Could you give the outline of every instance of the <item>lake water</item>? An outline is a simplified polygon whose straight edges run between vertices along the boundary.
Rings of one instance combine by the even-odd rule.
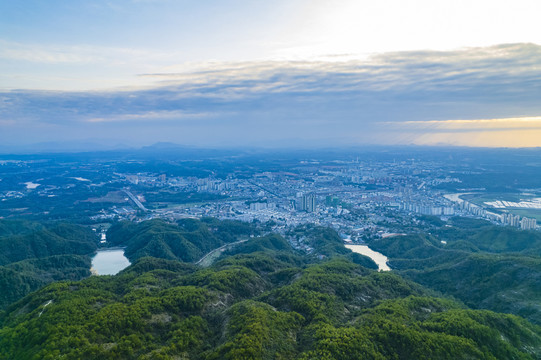
[[[130,265],[129,261],[124,255],[124,249],[109,249],[105,250],[98,250],[96,255],[92,258],[92,267],[94,274],[101,275],[114,275]]]
[[[345,245],[345,247],[351,250],[356,253],[370,257],[378,266],[378,271],[387,271],[391,270],[387,264],[388,258],[384,255],[378,252],[374,251],[365,245]]]

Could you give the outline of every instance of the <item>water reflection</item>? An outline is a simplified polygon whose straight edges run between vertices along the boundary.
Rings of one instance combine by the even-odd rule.
[[[97,253],[92,260],[92,271],[94,275],[114,275],[130,265],[129,261],[124,255],[124,249],[115,248],[115,249],[98,250]]]

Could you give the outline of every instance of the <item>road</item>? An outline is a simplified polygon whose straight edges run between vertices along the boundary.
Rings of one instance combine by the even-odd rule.
[[[134,203],[143,211],[148,211],[148,209],[134,196],[131,192],[127,190],[123,190]]]
[[[222,246],[211,251],[205,255],[198,261],[196,263],[197,265],[201,265],[205,267],[211,265],[213,261],[213,259],[212,258],[222,252],[229,247],[233,247],[236,245],[247,241],[249,239],[246,239],[235,242],[226,244]],[[207,264],[206,264],[207,259],[211,263]]]

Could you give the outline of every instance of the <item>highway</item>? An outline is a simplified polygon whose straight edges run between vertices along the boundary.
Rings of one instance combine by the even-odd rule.
[[[133,194],[128,190],[124,190],[126,189],[122,190],[127,194],[132,201],[143,211],[148,211],[148,210]]]

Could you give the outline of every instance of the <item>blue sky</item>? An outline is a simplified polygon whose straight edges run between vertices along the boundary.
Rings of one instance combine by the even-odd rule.
[[[498,1],[408,1],[388,0],[375,2],[346,0],[208,1],[140,0],[106,1],[0,1],[0,142],[7,148],[42,142],[88,142],[137,146],[163,141],[200,146],[314,146],[390,144],[485,146],[541,146],[541,34],[537,26],[541,3],[532,0]]]

